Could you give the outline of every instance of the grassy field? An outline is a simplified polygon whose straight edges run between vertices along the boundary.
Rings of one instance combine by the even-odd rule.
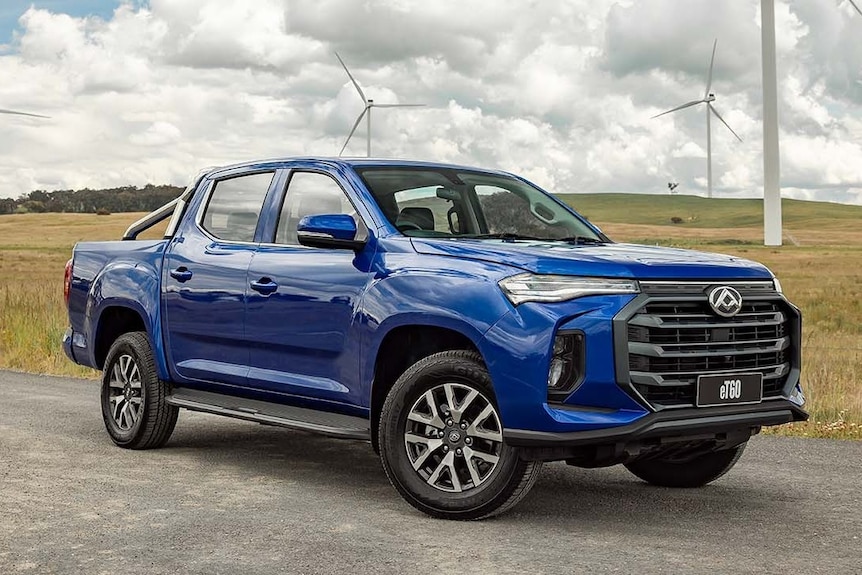
[[[761,203],[754,200],[712,200],[681,196],[629,196],[609,195],[574,195],[564,197],[616,240],[700,249],[736,255],[765,263],[778,275],[789,298],[804,310],[803,379],[812,417],[809,423],[780,427],[773,433],[862,439],[862,283],[862,207],[784,200],[786,247],[766,248],[762,244]],[[62,270],[76,240],[117,239],[138,214],[93,215],[75,214],[27,214],[0,216],[0,367],[45,373],[90,377],[98,374],[68,362],[58,343],[68,321],[62,303]],[[670,224],[672,216],[682,220],[682,224]]]

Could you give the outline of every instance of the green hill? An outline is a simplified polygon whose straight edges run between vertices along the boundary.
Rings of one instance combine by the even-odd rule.
[[[709,228],[756,227],[763,224],[763,201],[759,199],[710,199],[694,196],[670,195],[664,196],[640,194],[607,194],[560,194],[559,197],[592,221],[614,223],[661,225],[671,225],[673,218],[680,218],[679,226]],[[810,229],[830,226],[844,228],[862,225],[862,206],[784,199],[782,205],[784,226]]]

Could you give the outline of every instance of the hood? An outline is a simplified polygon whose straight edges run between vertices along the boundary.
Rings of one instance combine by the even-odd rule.
[[[512,266],[537,274],[550,274],[664,280],[770,279],[773,275],[761,264],[733,256],[670,248],[629,244],[575,245],[561,242],[481,240],[462,239],[450,240],[411,238],[414,247],[418,253],[478,260]]]

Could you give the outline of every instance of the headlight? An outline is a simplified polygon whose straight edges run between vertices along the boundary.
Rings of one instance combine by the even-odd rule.
[[[590,278],[554,275],[536,275],[527,273],[505,278],[498,283],[509,300],[515,305],[528,301],[549,302],[559,302],[592,295],[640,293],[637,280],[627,280],[600,278]]]

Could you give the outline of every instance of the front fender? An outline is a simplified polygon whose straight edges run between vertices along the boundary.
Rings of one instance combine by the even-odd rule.
[[[424,326],[446,328],[466,336],[482,353],[484,333],[512,308],[493,278],[482,278],[452,270],[429,270],[425,271],[413,269],[408,272],[390,275],[375,281],[366,292],[361,303],[361,312],[365,320],[366,332],[362,340],[362,350],[361,381],[368,385],[364,395],[370,398],[377,354],[386,335],[394,329],[403,326]]]

